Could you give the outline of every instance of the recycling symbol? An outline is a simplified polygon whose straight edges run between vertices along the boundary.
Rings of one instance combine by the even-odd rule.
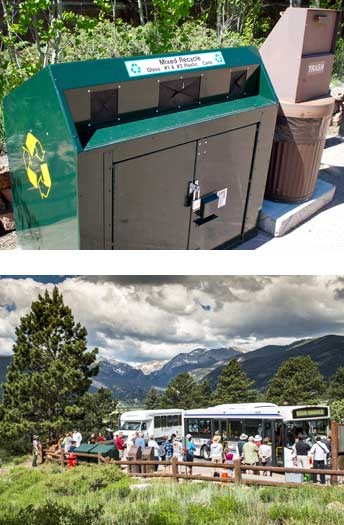
[[[221,54],[220,53],[216,53],[215,56],[215,60],[219,63],[223,63],[223,58]]]
[[[49,195],[52,184],[48,164],[44,162],[45,156],[45,152],[39,140],[30,132],[26,136],[25,146],[22,146],[23,154],[23,159],[29,181],[34,188],[37,189],[42,199],[47,198]]]
[[[138,64],[134,63],[131,65],[131,69],[132,73],[137,74],[139,74],[141,72],[141,68]]]

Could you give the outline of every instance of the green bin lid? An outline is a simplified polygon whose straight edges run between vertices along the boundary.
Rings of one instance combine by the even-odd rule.
[[[89,453],[97,446],[94,444],[88,444],[84,443],[86,444],[82,444],[78,447],[75,450],[76,453]]]

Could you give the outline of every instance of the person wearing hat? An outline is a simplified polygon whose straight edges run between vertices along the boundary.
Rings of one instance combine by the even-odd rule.
[[[38,456],[39,452],[39,437],[38,435],[34,435],[32,444],[33,446],[33,454],[32,463],[32,467],[36,467],[37,465]]]
[[[254,437],[253,436],[249,436],[248,438],[248,442],[243,446],[243,461],[245,465],[249,465],[253,466],[257,465],[258,461],[258,455],[259,449],[255,443],[254,441]]]
[[[211,444],[210,450],[210,454],[212,462],[217,463],[222,463],[223,461],[223,447],[220,441],[221,441],[221,437],[219,435],[215,435]],[[214,475],[216,471],[216,467],[214,470]]]
[[[242,433],[239,438],[239,440],[237,444],[237,454],[240,459],[244,458],[243,457],[243,447],[247,441],[248,437],[245,433]]]

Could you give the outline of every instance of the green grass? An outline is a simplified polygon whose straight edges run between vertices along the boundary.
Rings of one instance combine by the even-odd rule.
[[[129,487],[137,482],[127,477],[116,467],[109,465],[99,465],[80,466],[71,470],[62,470],[57,464],[35,468],[15,467],[0,476],[0,525],[163,525],[310,525],[344,525],[344,514],[341,508],[330,509],[326,506],[332,502],[337,502],[338,507],[344,504],[344,491],[342,487],[330,487],[323,489],[308,486],[293,489],[268,487],[224,486],[219,484],[183,482],[178,484],[171,481],[155,480],[147,490],[132,489]]]

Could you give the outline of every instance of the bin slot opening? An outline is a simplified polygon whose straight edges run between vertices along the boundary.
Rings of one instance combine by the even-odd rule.
[[[247,78],[247,69],[243,69],[241,70],[232,71],[231,73],[230,92],[229,94],[231,98],[237,98],[245,96],[245,90]]]
[[[167,109],[179,107],[196,104],[199,100],[200,96],[200,89],[201,77],[192,77],[190,78],[178,79],[160,82],[159,95],[159,109]]]
[[[113,120],[118,114],[118,89],[109,89],[107,90],[97,91],[91,92],[91,121],[96,122],[106,122]]]

